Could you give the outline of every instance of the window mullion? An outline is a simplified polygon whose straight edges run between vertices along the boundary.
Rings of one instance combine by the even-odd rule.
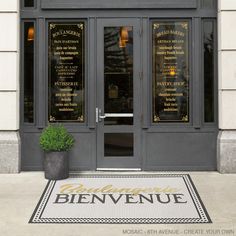
[[[201,128],[201,122],[202,124],[201,117],[201,66],[201,18],[193,18],[192,29],[192,42],[194,42],[192,45],[192,61],[193,59],[192,73],[192,115],[193,127],[199,129],[197,128]]]
[[[36,77],[37,91],[36,104],[37,116],[36,124],[37,128],[44,128],[46,124],[46,111],[45,107],[47,107],[47,92],[46,94],[47,88],[46,84],[45,61],[45,45],[46,41],[45,26],[45,19],[41,18],[39,18],[37,22],[37,44],[36,42],[37,48],[37,57],[36,61],[37,61],[36,65],[37,69],[36,68],[37,73]]]

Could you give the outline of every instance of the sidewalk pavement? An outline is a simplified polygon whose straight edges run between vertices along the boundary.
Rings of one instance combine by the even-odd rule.
[[[107,224],[27,224],[34,210],[45,187],[47,182],[44,178],[44,172],[23,172],[19,174],[0,174],[0,236],[91,236],[123,236],[130,235],[134,236],[139,235],[145,236],[152,235],[176,235],[180,236],[197,235],[217,235],[236,236],[236,174],[221,174],[217,172],[188,172],[190,175],[211,218],[213,222],[212,224],[164,224],[134,225],[130,224],[126,225],[116,224],[111,225]],[[153,174],[155,172],[138,172],[141,173]],[[85,173],[95,173],[93,172],[82,172]],[[108,175],[113,173],[106,172]],[[180,173],[187,173],[185,172],[177,172]],[[95,172],[97,174],[102,172]]]

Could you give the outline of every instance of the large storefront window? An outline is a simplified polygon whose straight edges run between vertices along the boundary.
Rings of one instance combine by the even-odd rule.
[[[63,122],[84,122],[85,118],[85,76],[85,59],[84,52],[85,48],[84,43],[84,36],[85,26],[84,22],[78,22],[76,23],[49,23],[49,89],[49,121],[54,122],[58,121]]]
[[[153,69],[152,73],[153,77],[153,122],[189,122],[189,58],[189,21],[160,21],[158,22],[154,22],[152,26],[152,41],[153,45],[152,49],[153,65]]]

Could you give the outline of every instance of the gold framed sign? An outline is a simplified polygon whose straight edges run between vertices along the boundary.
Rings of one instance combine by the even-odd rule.
[[[49,79],[49,122],[84,122],[84,115],[85,111],[84,106],[85,99],[84,90],[85,88],[84,83],[84,69],[85,65],[84,60],[85,60],[84,53],[84,31],[85,26],[84,22],[70,23],[49,23],[49,49],[48,53]]]
[[[152,27],[152,56],[153,94],[153,123],[168,122],[189,122],[189,49],[189,21],[160,21],[158,22],[153,22]]]

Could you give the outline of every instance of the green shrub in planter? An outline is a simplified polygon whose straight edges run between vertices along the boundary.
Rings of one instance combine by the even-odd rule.
[[[74,139],[72,135],[68,133],[68,132],[64,126],[62,125],[51,125],[46,128],[43,131],[40,137],[40,145],[43,150],[47,152],[52,151],[58,152],[65,151],[69,151],[72,147],[74,143]]]
[[[45,151],[44,164],[45,177],[46,179],[57,180],[68,178],[69,174],[69,163],[68,152],[72,147],[75,141],[72,135],[68,133],[64,126],[60,125],[51,125],[46,128],[43,131],[40,137],[40,144],[41,148]]]

